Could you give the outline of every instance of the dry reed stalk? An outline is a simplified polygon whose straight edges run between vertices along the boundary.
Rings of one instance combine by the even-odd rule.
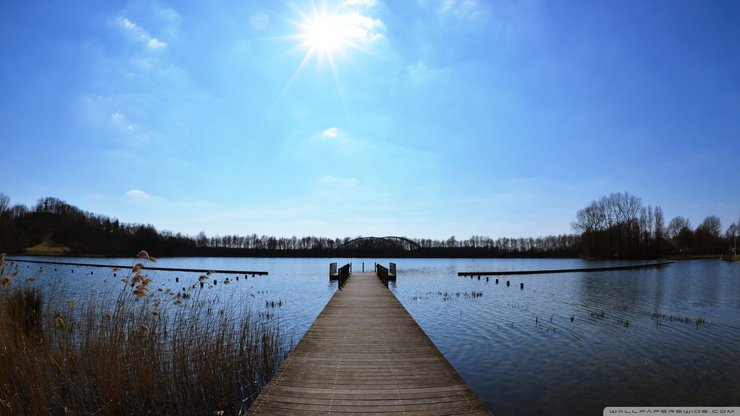
[[[220,411],[228,415],[243,412],[277,369],[286,352],[281,344],[279,329],[274,323],[259,321],[246,309],[233,313],[212,313],[223,306],[218,299],[201,290],[179,305],[150,293],[136,294],[139,287],[147,288],[151,280],[143,276],[133,285],[127,281],[112,304],[92,296],[77,305],[50,298],[40,289],[11,287],[19,280],[0,290],[0,401],[0,414],[50,415],[55,414],[213,414]],[[139,267],[131,273],[136,277],[145,267]]]

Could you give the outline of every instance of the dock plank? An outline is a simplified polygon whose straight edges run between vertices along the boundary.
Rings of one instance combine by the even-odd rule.
[[[337,291],[290,355],[250,408],[248,414],[337,415],[491,415],[491,413],[467,385],[397,299],[373,273],[352,273],[342,291]]]

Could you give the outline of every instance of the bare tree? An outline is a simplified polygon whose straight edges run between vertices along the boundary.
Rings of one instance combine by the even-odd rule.
[[[0,193],[0,214],[6,212],[9,206],[10,201],[10,197],[4,194],[5,193]]]
[[[697,231],[701,230],[707,233],[710,237],[715,238],[719,238],[721,231],[721,223],[720,218],[714,215],[710,215],[705,218],[701,224],[697,227]]]
[[[669,239],[675,240],[679,236],[682,231],[691,229],[690,221],[686,218],[681,216],[677,216],[672,219],[668,224],[667,233]]]

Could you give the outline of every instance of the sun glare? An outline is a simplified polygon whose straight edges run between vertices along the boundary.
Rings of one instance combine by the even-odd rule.
[[[304,54],[299,70],[307,63],[313,60],[320,64],[328,63],[336,77],[338,55],[349,59],[349,52],[356,50],[372,54],[372,45],[378,40],[383,38],[382,32],[384,28],[381,20],[370,16],[368,8],[375,3],[370,0],[346,0],[334,9],[330,8],[326,0],[318,4],[312,0],[310,13],[296,8],[299,18],[295,23],[297,32],[289,37],[298,41],[295,49],[303,50]]]
[[[317,74],[328,68],[341,95],[341,87],[338,64],[339,58],[346,61],[351,61],[351,53],[355,51],[377,56],[374,45],[384,38],[384,25],[380,19],[372,16],[370,8],[375,4],[374,0],[343,0],[336,8],[331,9],[327,0],[310,0],[310,11],[305,11],[294,5],[297,17],[291,20],[296,31],[290,35],[282,37],[294,43],[288,54],[299,53],[303,55],[300,62],[280,94],[281,98],[293,82],[312,60],[317,64]]]
[[[309,47],[309,52],[318,53],[331,59],[333,54],[341,52],[343,48],[347,43],[349,39],[349,34],[347,26],[338,15],[319,15],[305,22],[303,36],[305,46]]]

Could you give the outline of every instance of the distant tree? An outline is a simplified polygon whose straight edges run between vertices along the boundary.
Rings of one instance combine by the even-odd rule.
[[[11,214],[13,218],[17,219],[25,216],[28,215],[29,211],[28,207],[22,204],[14,204],[10,209]]]
[[[725,233],[725,237],[729,239],[731,239],[737,235],[737,225],[734,223],[729,226],[728,227]]]
[[[205,233],[205,232],[202,231],[197,235],[196,240],[196,245],[199,247],[206,247],[208,244],[208,238]]]
[[[721,223],[720,218],[714,215],[711,215],[706,217],[703,221],[697,228],[697,230],[701,230],[705,232],[710,236],[714,238],[719,238],[721,231]]]
[[[721,231],[721,223],[720,218],[714,215],[710,215],[705,218],[695,231],[695,252],[702,254],[716,254],[717,252],[722,250]]]
[[[676,239],[682,231],[686,230],[691,228],[690,221],[686,218],[681,216],[677,216],[672,219],[669,223],[667,228],[667,232],[668,238],[672,239]]]
[[[655,234],[655,239],[656,243],[655,247],[656,253],[655,251],[656,256],[660,256],[662,254],[665,235],[665,230],[664,215],[662,209],[658,206],[656,206],[654,212]]]
[[[0,215],[8,210],[10,201],[10,197],[4,194],[5,193],[0,193]]]
[[[654,221],[652,208],[643,207],[639,197],[626,193],[613,193],[597,200],[577,212],[575,222],[571,224],[572,228],[580,234],[583,255],[606,258],[612,257],[621,258],[628,258],[649,256],[652,238],[650,234]]]

